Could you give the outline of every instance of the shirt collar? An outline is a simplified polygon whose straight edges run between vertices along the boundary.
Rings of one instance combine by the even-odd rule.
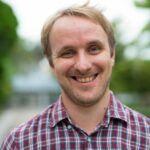
[[[120,102],[118,98],[117,99],[111,91],[110,96],[110,101],[109,106],[104,117],[102,125],[107,126],[108,126],[108,125],[110,121],[110,119],[117,119],[122,121],[126,123],[127,123],[127,117],[124,105]]]
[[[114,95],[111,91],[110,96],[110,103],[105,115],[103,121],[101,125],[108,126],[109,123],[111,118],[114,119],[114,118],[117,119],[121,120],[127,123],[127,117],[124,106]],[[61,95],[59,98],[53,106],[53,108],[51,112],[50,113],[50,127],[54,127],[56,124],[65,119],[69,119],[69,117],[67,113],[66,112],[65,108],[61,99]]]
[[[68,116],[65,110],[65,108],[62,102],[61,97],[61,95],[59,98],[53,106],[52,110],[50,114],[50,118],[49,116],[50,120],[50,127],[54,127],[56,124],[65,119],[69,117]]]

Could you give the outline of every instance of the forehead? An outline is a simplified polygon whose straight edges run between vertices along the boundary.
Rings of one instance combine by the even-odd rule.
[[[61,21],[71,21],[72,22],[76,20],[80,21],[84,21],[82,20],[86,21],[85,20],[87,21],[94,22],[96,23],[97,22],[87,17],[81,16],[69,15],[71,16],[67,15],[65,15],[60,17],[54,22],[57,23]]]
[[[73,26],[79,27],[78,26],[79,24],[80,28],[82,25],[83,27],[88,25],[89,24],[91,25],[92,24],[96,25],[100,27],[102,26],[97,22],[93,20],[83,16],[62,16],[58,18],[54,23],[52,27],[52,30],[56,29],[57,27],[57,29],[62,27],[64,28],[65,26],[67,30],[68,29]]]
[[[56,20],[56,21],[53,25],[50,35],[49,34],[50,40],[56,38],[63,36],[63,38],[70,36],[72,36],[69,38],[72,38],[76,36],[76,35],[81,36],[81,35],[85,37],[85,35],[88,36],[99,36],[99,38],[103,37],[103,38],[107,37],[107,36],[101,25],[94,21],[84,17],[72,16],[64,16]]]

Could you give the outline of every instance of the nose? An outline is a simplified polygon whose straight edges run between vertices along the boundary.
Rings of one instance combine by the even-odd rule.
[[[89,56],[86,56],[88,55],[83,52],[79,53],[81,54],[78,54],[74,67],[76,71],[77,71],[81,74],[84,74],[91,70],[91,65],[92,67],[91,62],[89,58]]]

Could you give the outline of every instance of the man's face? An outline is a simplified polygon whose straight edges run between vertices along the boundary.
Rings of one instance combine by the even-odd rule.
[[[50,43],[52,51],[52,56],[53,66],[52,68],[57,78],[62,90],[62,96],[63,100],[68,101],[81,106],[89,106],[93,105],[97,103],[102,99],[105,94],[109,92],[109,84],[111,76],[112,68],[114,61],[114,56],[110,55],[110,50],[106,33],[100,25],[93,22],[87,19],[79,17],[71,16],[66,16],[57,20],[54,25],[51,32],[50,37]]]

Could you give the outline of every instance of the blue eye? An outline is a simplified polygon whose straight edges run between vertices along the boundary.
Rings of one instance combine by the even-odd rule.
[[[101,48],[95,45],[94,46],[90,46],[88,49],[89,53],[94,54],[95,54],[99,53],[101,49],[99,49]]]
[[[68,50],[64,51],[61,55],[62,58],[69,58],[73,56],[75,52],[72,50]]]

